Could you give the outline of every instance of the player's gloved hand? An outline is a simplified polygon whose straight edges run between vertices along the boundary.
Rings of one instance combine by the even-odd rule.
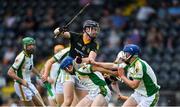
[[[69,31],[68,30],[68,28],[64,26],[63,27],[59,27],[54,30],[54,34],[56,38],[57,37],[64,33],[65,32]]]
[[[77,64],[81,64],[82,62],[82,58],[77,56],[75,59],[75,61]]]

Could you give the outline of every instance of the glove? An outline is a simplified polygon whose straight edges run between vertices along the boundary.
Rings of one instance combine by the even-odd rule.
[[[56,38],[57,37],[61,34],[68,31],[68,28],[64,26],[63,27],[59,27],[54,30],[54,34]]]
[[[76,61],[77,64],[81,64],[82,62],[82,58],[80,57],[76,57],[75,61]]]

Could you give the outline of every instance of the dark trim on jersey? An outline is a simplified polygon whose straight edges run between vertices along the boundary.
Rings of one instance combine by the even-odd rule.
[[[24,57],[17,71],[18,78],[19,76],[22,80],[23,79],[22,70],[22,65],[24,64],[25,60],[25,54]]]
[[[60,66],[59,67],[57,75],[54,86],[54,90],[55,89],[58,78],[61,71]]]
[[[12,69],[16,71],[17,69],[15,67],[11,66]]]

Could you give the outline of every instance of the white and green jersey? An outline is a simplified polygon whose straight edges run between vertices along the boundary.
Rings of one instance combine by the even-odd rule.
[[[77,65],[76,67],[75,65],[76,72],[75,72],[77,77],[79,78],[81,84],[83,85],[90,90],[95,90],[100,92],[98,93],[100,93],[104,96],[106,96],[108,93],[108,89],[104,86],[106,86],[106,82],[105,82],[104,78],[100,72],[93,72],[92,70],[92,66],[89,64],[83,64],[83,66],[81,66],[81,67]]]
[[[139,58],[136,58],[130,65],[125,67],[126,70],[128,71],[127,76],[128,78],[137,79],[135,80],[140,80],[140,84],[139,85],[135,90],[136,92],[145,96],[149,96],[148,97],[153,95],[154,94],[159,91],[160,87],[157,83],[157,79],[154,73],[154,72],[150,66],[144,61]]]
[[[57,63],[60,63],[63,59],[64,58],[67,56],[68,56],[70,50],[69,46],[68,48],[66,48],[60,51],[53,56]],[[65,83],[63,82],[67,80],[70,79],[70,75],[63,70],[61,69],[59,69],[58,72],[56,80],[56,84],[58,82]]]
[[[65,57],[69,54],[70,48],[68,48],[70,47],[66,48],[60,51],[53,56],[57,63],[58,62],[59,62]]]
[[[50,71],[50,76],[49,77],[55,81],[53,82],[55,83],[51,84],[51,88],[54,95],[55,95],[55,88],[54,87],[56,82],[56,78],[57,78],[60,66],[61,65],[57,62],[53,64]]]
[[[33,56],[32,54],[29,56],[26,55],[24,51],[23,51],[18,55],[17,56],[12,66],[12,67],[15,71],[18,77],[20,77],[22,79],[26,80],[27,82],[31,82],[31,75],[30,75],[34,66],[33,61]]]

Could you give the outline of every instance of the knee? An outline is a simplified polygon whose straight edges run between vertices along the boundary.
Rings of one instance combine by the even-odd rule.
[[[70,106],[73,100],[73,97],[71,97],[64,99],[64,102],[63,103],[68,106]]]

